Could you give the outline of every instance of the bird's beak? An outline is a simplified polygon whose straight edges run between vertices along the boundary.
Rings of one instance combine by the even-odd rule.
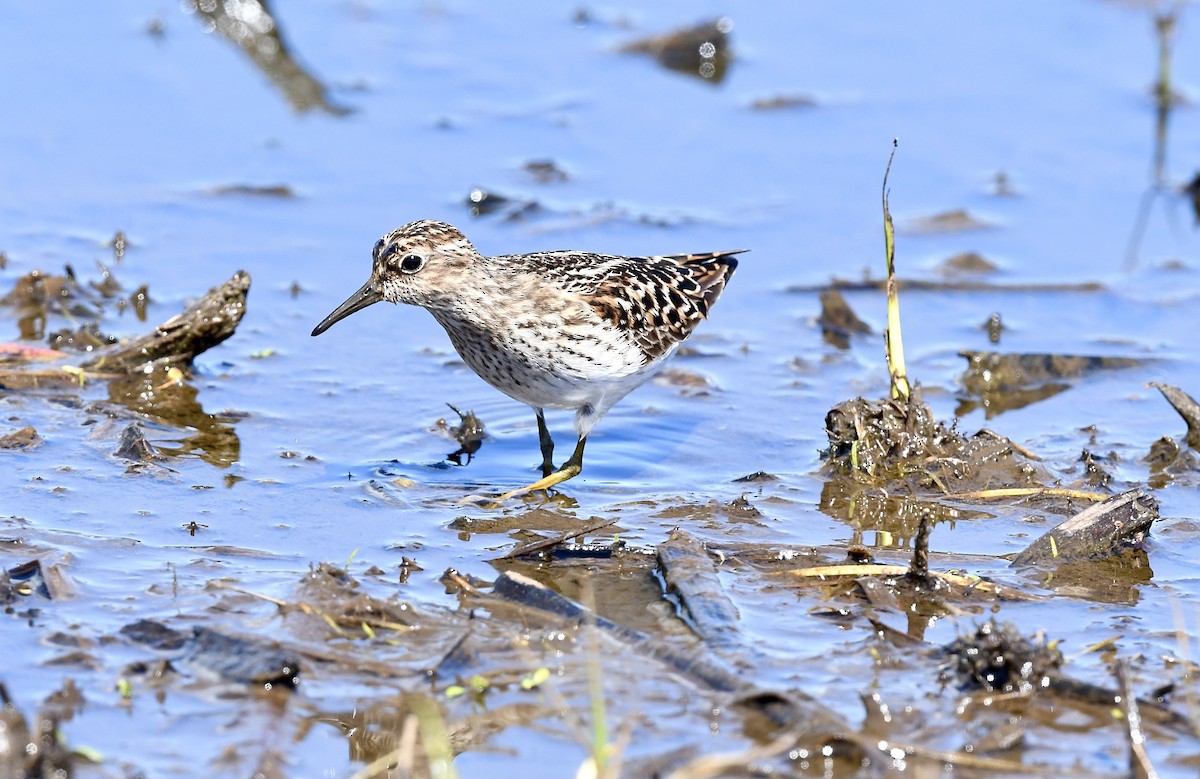
[[[317,336],[329,329],[332,325],[358,311],[383,300],[382,294],[375,289],[374,282],[370,280],[340,305],[316,326],[311,333],[312,336]]]

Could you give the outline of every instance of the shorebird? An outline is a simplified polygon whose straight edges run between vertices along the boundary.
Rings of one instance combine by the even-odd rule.
[[[581,473],[587,435],[616,402],[651,377],[708,314],[738,264],[732,256],[745,250],[631,258],[570,250],[484,257],[456,227],[438,221],[416,221],[391,231],[374,245],[372,272],[367,282],[316,326],[311,335],[318,336],[340,320],[380,301],[425,307],[444,328],[462,360],[487,383],[535,410],[542,458],[542,479],[499,496],[499,500],[553,487]],[[544,408],[574,409],[577,443],[571,457],[558,469],[553,468],[553,442],[544,418]]]

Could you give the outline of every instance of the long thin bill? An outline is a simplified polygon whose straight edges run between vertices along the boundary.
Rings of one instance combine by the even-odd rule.
[[[332,325],[358,311],[383,300],[382,296],[374,287],[372,281],[368,281],[356,292],[340,305],[314,328],[311,335],[316,337],[329,329]]]

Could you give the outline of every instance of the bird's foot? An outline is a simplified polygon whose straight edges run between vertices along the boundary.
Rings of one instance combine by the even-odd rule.
[[[460,504],[472,504],[487,508],[498,508],[506,501],[510,499],[523,496],[536,491],[546,491],[578,475],[582,469],[580,465],[568,462],[559,469],[528,485],[494,496],[486,496],[470,495],[463,498]]]
[[[461,506],[471,505],[486,509],[498,509],[502,507],[495,497],[473,494],[469,494],[456,501],[456,505]]]
[[[502,494],[496,497],[495,501],[504,501],[514,497],[518,497],[539,490],[548,490],[555,486],[576,476],[581,472],[581,466],[569,462],[560,469],[531,484]]]

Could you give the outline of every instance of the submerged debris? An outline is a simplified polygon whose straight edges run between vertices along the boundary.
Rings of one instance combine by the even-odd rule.
[[[1063,672],[1064,659],[1055,642],[1049,642],[1040,634],[1034,638],[1026,638],[1013,624],[990,621],[979,626],[974,634],[960,636],[942,649],[951,661],[953,672],[963,690],[979,689],[987,693],[1016,694],[1034,701],[1045,698],[1053,707],[1065,704],[1085,709],[1094,709],[1099,717],[1111,721],[1113,708],[1121,705],[1122,691],[1074,679]],[[1188,718],[1160,702],[1144,698],[1136,700],[1141,722],[1167,728],[1177,733],[1193,734],[1192,725]]]
[[[245,638],[232,636],[204,627],[195,627],[190,644],[185,645],[183,660],[190,664],[216,674],[222,679],[267,689],[295,689],[299,683],[301,670],[299,659],[275,642],[258,638]]]
[[[54,301],[59,301],[71,298],[79,287],[71,272],[64,275],[47,274],[40,270],[34,270],[20,277],[7,295],[0,299],[4,304],[20,307],[42,306]]]
[[[13,702],[4,683],[0,681],[0,776],[18,779],[69,779],[73,774],[71,753],[59,739],[58,717],[40,712],[30,722]]]
[[[284,184],[268,185],[233,184],[231,185],[222,185],[211,188],[206,193],[215,196],[243,196],[285,199],[292,199],[296,197],[295,191],[289,186]]]
[[[968,251],[953,255],[944,260],[936,269],[937,274],[948,277],[970,275],[984,275],[996,272],[998,268],[995,264],[976,252]]]
[[[1011,183],[1009,175],[1007,172],[1001,169],[996,172],[992,179],[992,187],[991,194],[996,197],[1014,197],[1017,193]]]
[[[572,540],[615,525],[619,521],[615,518],[605,518],[591,521],[550,538],[542,538],[519,544],[498,559],[514,559],[530,556],[542,557]],[[610,551],[618,544],[607,547]]]
[[[1077,378],[1097,371],[1133,368],[1142,366],[1144,361],[1134,358],[1031,353],[1017,354],[963,350],[958,353],[968,361],[968,368],[962,380],[967,391],[979,395],[989,392],[1000,392],[1065,379]]]
[[[768,483],[778,481],[779,477],[774,474],[760,470],[747,475],[733,479],[734,483]]]
[[[525,163],[522,169],[527,173],[537,182],[543,184],[567,182],[570,176],[551,159],[543,160],[532,160]]]
[[[1200,171],[1198,171],[1192,179],[1181,190],[1183,194],[1187,196],[1191,204],[1196,225],[1200,225]]]
[[[714,382],[707,376],[698,372],[679,367],[669,366],[656,374],[652,380],[656,385],[674,388],[684,397],[697,397],[706,396],[718,390]]]
[[[978,405],[984,408],[988,418],[1049,398],[1070,388],[1069,380],[1103,370],[1127,369],[1141,366],[1145,362],[1134,358],[1031,353],[1017,354],[964,350],[958,353],[968,361],[968,367],[961,378],[964,389],[971,399],[964,402],[957,411],[961,416]]]
[[[1079,461],[1084,465],[1084,478],[1088,485],[1095,488],[1104,489],[1108,487],[1112,480],[1112,474],[1101,465],[1100,458],[1085,448],[1081,454]]]
[[[702,543],[688,532],[675,528],[665,542],[657,547],[658,568],[668,591],[676,597],[698,635],[718,651],[739,647],[743,643],[739,633],[740,617],[737,608],[725,593],[719,579],[717,567]]]
[[[649,54],[666,68],[697,77],[712,83],[719,83],[725,76],[732,59],[728,37],[734,25],[729,18],[721,18],[699,24],[664,35],[639,39],[622,46],[624,52]]]
[[[120,632],[129,640],[158,651],[177,652],[174,659],[206,674],[213,675],[222,680],[267,689],[294,689],[299,684],[300,660],[275,642],[258,638],[244,638],[228,635],[206,627],[196,626],[190,631],[178,631],[160,623],[149,620],[140,620],[122,628]]]
[[[472,601],[493,611],[501,602],[520,607],[520,613],[514,616],[519,623],[560,623],[587,624],[596,628],[608,639],[617,642],[622,649],[657,661],[701,688],[716,693],[733,695],[739,704],[755,709],[778,726],[804,726],[807,735],[824,746],[847,746],[841,741],[848,729],[836,714],[819,703],[799,693],[784,694],[758,686],[701,646],[679,646],[664,643],[646,634],[615,623],[525,576],[508,571],[496,579],[490,596],[459,580]]]
[[[760,111],[772,111],[785,109],[806,108],[817,105],[816,100],[810,96],[797,94],[784,94],[754,100],[750,105],[751,110]]]
[[[27,426],[0,436],[0,450],[16,450],[27,451],[36,448],[42,444],[43,440],[33,426]]]
[[[1120,693],[1119,700],[1128,738],[1130,773],[1132,779],[1157,779],[1158,775],[1151,762],[1145,746],[1146,739],[1139,704],[1129,677],[1128,663],[1123,660],[1117,663],[1115,674]]]
[[[158,360],[130,373],[112,378],[107,383],[108,403],[93,404],[90,408],[106,415],[114,413],[123,416],[125,408],[134,412],[149,422],[184,429],[187,433],[179,439],[159,439],[156,448],[160,454],[171,457],[193,455],[219,468],[227,468],[240,458],[240,440],[234,426],[245,415],[231,411],[207,413],[200,403],[198,388],[188,380],[189,374],[165,360]]]
[[[994,312],[988,318],[981,327],[987,332],[989,343],[996,345],[1000,343],[1003,332],[1006,328],[1003,323],[1000,312]]]
[[[197,389],[188,382],[190,365],[197,355],[231,337],[243,316],[250,283],[249,275],[240,271],[182,311],[143,336],[105,348],[82,364],[35,369],[19,364],[34,359],[63,361],[69,353],[22,346],[0,350],[18,367],[0,367],[0,389],[13,390],[56,388],[77,388],[94,379],[106,380],[110,401],[124,408],[94,403],[88,407],[110,417],[126,414],[125,408],[170,426],[187,428],[192,432],[175,446],[162,446],[167,455],[197,450],[201,458],[223,468],[238,460],[240,444],[231,426],[232,414],[211,415],[204,412],[197,399]],[[17,285],[18,299],[40,300],[43,307],[32,312],[44,328],[47,300],[45,278],[32,273]],[[52,287],[71,291],[61,299],[70,301],[75,293],[92,298],[101,285],[78,286],[70,273]],[[132,439],[123,443],[119,456],[144,461],[146,451]],[[92,321],[69,338],[81,332],[99,334],[98,326]],[[146,297],[144,285],[130,298],[145,305]],[[99,317],[99,312],[92,312],[92,320]]]
[[[146,438],[141,425],[135,422],[128,425],[123,431],[118,445],[113,454],[117,457],[139,462],[148,462],[156,459],[160,456]]]
[[[63,275],[49,274],[39,270],[31,271],[18,279],[9,293],[0,299],[0,303],[13,306],[18,310],[18,326],[22,340],[39,340],[44,337],[47,316],[54,314],[89,320],[98,318],[103,305],[102,301],[94,299],[88,288],[79,284],[71,267],[67,266]]]
[[[78,351],[89,352],[119,343],[116,337],[101,333],[97,323],[89,322],[73,330],[65,329],[50,334],[47,340],[51,348],[58,350],[70,349]]]
[[[817,320],[826,343],[839,349],[848,349],[851,336],[855,334],[867,335],[872,332],[871,327],[860,319],[851,308],[840,291],[832,288],[820,292],[821,313]]]
[[[1163,436],[1152,444],[1148,453],[1142,461],[1149,466],[1150,476],[1148,480],[1148,486],[1154,489],[1160,489],[1178,476],[1200,472],[1200,459],[1193,450],[1181,446],[1169,436]]]
[[[107,245],[112,248],[114,261],[119,264],[123,261],[126,252],[130,244],[124,231],[118,229]]]
[[[541,206],[536,200],[506,196],[480,187],[475,187],[470,190],[465,202],[473,217],[479,217],[498,213],[505,221],[515,221],[526,217],[540,210]]]
[[[456,425],[451,425],[443,418],[439,419],[430,430],[458,442],[459,447],[456,451],[447,455],[448,460],[460,466],[470,463],[473,456],[479,449],[487,435],[483,423],[470,409],[464,414],[453,405],[447,402],[447,406],[459,416],[461,422]],[[466,462],[462,462],[465,456]]]
[[[285,40],[269,4],[263,0],[183,0],[184,13],[194,14],[208,32],[217,32],[238,47],[271,81],[282,93],[296,112],[301,113],[317,110],[334,115],[345,115],[349,110],[334,103],[328,98],[326,86],[293,55],[290,44]]]
[[[147,312],[147,308],[150,302],[147,284],[143,284],[129,295],[128,303],[132,308],[138,321],[142,322],[146,321]]]
[[[791,567],[791,560],[780,560],[768,565],[760,560],[756,566],[778,571],[801,587],[819,586],[825,589],[828,596],[846,602],[847,596],[865,601],[871,612],[864,616],[878,629],[892,631],[878,616],[885,612],[904,614],[908,622],[907,630],[895,632],[916,639],[925,628],[928,619],[947,614],[956,614],[975,604],[993,603],[1002,600],[1028,601],[1037,599],[1018,590],[980,577],[952,570],[931,570],[928,566],[929,553],[927,546],[929,522],[925,521],[917,532],[913,558],[908,565],[881,563],[852,549],[848,550],[844,561],[832,562],[826,559],[798,558],[809,564],[803,567]],[[736,553],[740,560],[752,553],[747,549]]]
[[[542,232],[571,230],[614,222],[661,227],[672,227],[701,221],[700,217],[683,213],[656,213],[635,211],[624,205],[608,200],[565,206],[547,204],[536,198],[520,194],[507,194],[475,186],[462,201],[473,217],[488,217],[508,222],[540,219]]]
[[[971,214],[965,209],[954,209],[910,221],[907,226],[908,231],[918,233],[947,233],[992,228],[992,224]]]

